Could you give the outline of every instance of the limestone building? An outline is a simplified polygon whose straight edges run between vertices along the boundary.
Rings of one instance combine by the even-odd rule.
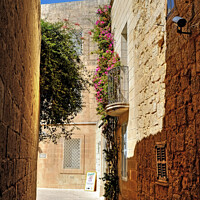
[[[57,145],[44,143],[40,142],[39,146],[38,173],[38,187],[47,188],[84,189],[86,174],[87,171],[98,171],[98,178],[101,166],[101,146],[99,142],[102,137],[96,137],[97,121],[98,123],[99,118],[96,114],[96,101],[93,88],[92,86],[89,92],[87,91],[83,93],[84,107],[80,114],[75,118],[74,123],[80,130],[75,130],[71,140],[65,141],[65,139],[60,139]],[[103,0],[99,1],[95,0],[87,0],[85,1],[80,1],[43,5],[41,9],[42,18],[50,22],[62,21],[63,19],[67,19],[71,22],[78,25],[82,30],[81,34],[84,39],[82,45],[82,53],[81,58],[88,71],[94,72],[96,68],[97,55],[90,53],[96,49],[96,44],[92,42],[92,37],[89,32],[93,28],[96,18],[96,12],[99,4],[106,4],[108,0]],[[98,180],[97,189],[99,192],[100,188],[99,179]]]
[[[111,0],[112,10],[112,32],[114,33],[115,45],[115,51],[119,53],[123,65],[128,67],[128,93],[129,100],[126,102],[116,102],[106,106],[108,114],[119,118],[117,133],[117,137],[119,137],[119,176],[120,194],[119,199],[127,200],[138,199],[200,199],[200,163],[199,158],[200,154],[199,145],[199,80],[199,59],[200,53],[199,48],[200,42],[199,21],[200,17],[199,8],[200,4],[199,1],[178,1],[174,0],[158,1],[145,1]],[[183,28],[178,27],[172,21],[175,16],[180,16],[188,21]],[[188,35],[180,32],[189,32]]]

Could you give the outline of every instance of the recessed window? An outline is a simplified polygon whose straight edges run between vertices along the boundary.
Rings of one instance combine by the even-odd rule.
[[[127,24],[126,24],[121,34],[121,61],[122,65],[127,66],[128,50],[127,34]]]
[[[79,30],[76,30],[74,33],[73,38],[72,36],[72,41],[73,41],[75,45],[75,49],[78,55],[82,55],[83,47],[83,32]]]
[[[72,138],[64,141],[64,155],[63,168],[66,169],[80,169],[81,165],[81,140],[78,138]]]
[[[174,0],[167,0],[167,14],[169,14],[174,7],[175,5]]]
[[[167,157],[166,152],[166,142],[161,142],[156,144],[156,152],[157,168],[157,179],[160,181],[165,181],[169,180],[167,178],[167,162],[166,155]]]
[[[122,146],[121,155],[121,164],[122,168],[121,175],[122,173],[122,178],[125,178],[126,180],[127,176],[127,124],[123,124],[122,127],[122,143],[121,148]]]

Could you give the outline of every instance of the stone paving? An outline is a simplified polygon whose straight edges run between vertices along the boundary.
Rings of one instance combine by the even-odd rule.
[[[98,197],[98,193],[96,192],[88,192],[83,190],[71,189],[61,189],[43,188],[38,188],[37,191],[37,199],[35,200],[99,200],[103,198]]]

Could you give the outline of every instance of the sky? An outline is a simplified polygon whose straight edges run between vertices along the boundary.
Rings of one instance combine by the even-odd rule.
[[[80,0],[41,0],[41,4],[47,4],[56,3],[67,2],[78,1],[82,1]]]

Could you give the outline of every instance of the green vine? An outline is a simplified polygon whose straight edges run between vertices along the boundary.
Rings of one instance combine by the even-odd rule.
[[[104,7],[100,7],[97,11],[98,19],[94,28],[92,31],[93,33],[93,40],[97,43],[98,47],[97,51],[94,52],[98,54],[98,65],[96,69],[96,72],[93,79],[94,87],[96,91],[96,99],[98,104],[97,107],[97,113],[101,116],[103,129],[102,133],[106,141],[106,147],[103,151],[105,155],[105,159],[107,164],[107,170],[102,179],[105,183],[104,190],[105,188],[105,192],[104,196],[109,200],[118,200],[119,190],[118,163],[118,146],[116,136],[117,118],[109,116],[107,116],[105,111],[105,107],[108,103],[108,72],[113,68],[120,66],[120,59],[117,53],[114,52],[114,45],[113,47],[114,42],[113,35],[111,32],[111,6],[104,5]]]
[[[106,120],[106,124],[105,122],[102,133],[106,140],[106,149],[103,150],[104,154],[105,152],[105,157],[107,165],[107,171],[102,179],[104,182],[105,180],[105,187],[104,185],[105,192],[104,196],[109,200],[116,200],[118,199],[119,191],[119,186],[118,167],[118,145],[116,135],[117,122],[117,118],[115,117],[107,116],[105,120]]]

